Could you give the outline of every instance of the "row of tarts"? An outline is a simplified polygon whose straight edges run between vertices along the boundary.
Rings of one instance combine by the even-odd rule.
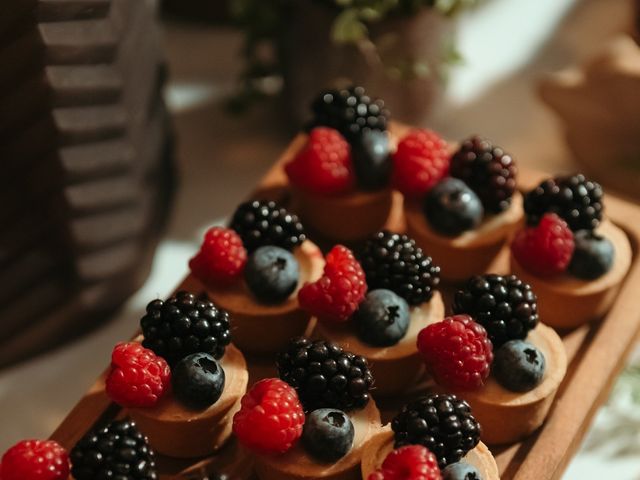
[[[406,479],[498,479],[498,469],[487,445],[509,444],[528,436],[543,424],[567,368],[566,352],[554,328],[565,329],[595,320],[607,311],[630,265],[631,249],[626,234],[605,218],[602,187],[580,175],[551,178],[525,194],[518,193],[515,159],[488,141],[475,136],[454,147],[432,131],[415,129],[398,139],[387,131],[388,115],[383,103],[357,88],[323,92],[314,103],[308,134],[298,138],[284,168],[291,187],[291,204],[300,217],[272,201],[259,199],[240,204],[227,227],[209,228],[198,253],[190,260],[191,277],[171,299],[151,301],[140,323],[141,337],[115,346],[105,384],[106,394],[128,412],[128,418],[90,432],[68,453],[54,442],[22,441],[2,456],[0,479],[111,479],[158,479],[153,452],[175,458],[198,458],[213,454],[235,435],[260,480],[344,479],[385,480]],[[385,230],[395,191],[401,193],[407,235]],[[387,426],[383,426],[376,401],[409,398]],[[506,245],[510,246],[510,275],[486,272]],[[334,242],[326,255],[309,239],[308,230]],[[456,286],[451,304],[446,307],[440,281]]]

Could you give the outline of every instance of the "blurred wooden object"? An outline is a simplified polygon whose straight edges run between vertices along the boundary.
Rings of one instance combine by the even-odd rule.
[[[197,22],[206,22],[221,23],[229,21],[229,9],[227,0],[162,0],[161,6],[163,14],[183,20],[187,20]]]
[[[620,36],[606,46],[604,50],[582,66],[569,68],[543,80],[540,85],[540,96],[557,114],[564,125],[567,144],[584,171],[602,183],[630,197],[640,200],[640,47],[630,36]]]

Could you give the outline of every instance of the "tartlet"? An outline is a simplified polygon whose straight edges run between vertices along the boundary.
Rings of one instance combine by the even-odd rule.
[[[535,346],[542,352],[546,359],[547,368],[540,384],[528,392],[512,392],[500,385],[491,374],[483,387],[474,391],[456,391],[457,395],[469,403],[475,416],[482,426],[482,440],[490,445],[509,444],[525,438],[539,428],[546,418],[567,369],[567,358],[563,343],[554,330],[540,323],[535,329],[529,332],[526,340]]]
[[[416,339],[419,332],[427,326],[444,318],[444,305],[440,292],[435,292],[431,300],[425,304],[411,308],[409,328],[405,335],[397,344],[385,347],[379,347],[370,345],[358,338],[351,325],[332,324],[320,322],[316,322],[313,334],[338,344],[358,355],[365,357],[369,362],[376,381],[375,396],[388,396],[407,391],[418,383],[425,375],[424,365],[416,347]]]
[[[400,141],[394,167],[397,171],[410,170],[399,183],[399,188],[404,194],[404,212],[408,233],[442,268],[442,279],[455,283],[476,274],[492,271],[494,260],[519,226],[523,219],[522,197],[516,190],[517,167],[512,157],[486,140],[476,136],[471,137],[457,146],[449,145],[434,132],[426,131],[413,131]],[[411,147],[410,154],[401,155],[403,142]],[[420,184],[413,179],[421,176],[426,179]]]
[[[492,271],[493,264],[500,251],[508,244],[517,228],[522,225],[523,220],[522,197],[519,193],[515,193],[510,207],[504,212],[485,218],[479,226],[474,229],[453,237],[443,236],[433,230],[426,219],[421,206],[417,201],[405,200],[404,212],[407,226],[407,231],[425,251],[428,251],[435,261],[442,266],[442,279],[455,282],[465,279],[474,274]]]
[[[303,335],[308,327],[310,315],[300,308],[297,296],[299,289],[307,282],[314,282],[321,276],[324,263],[322,251],[310,240],[306,240],[292,251],[300,267],[300,275],[297,288],[284,302],[272,305],[260,303],[254,298],[245,281],[241,280],[226,288],[219,288],[203,285],[204,290],[213,301],[233,315],[232,331],[235,344],[244,352],[261,355],[271,354],[282,349],[290,338]]]
[[[244,357],[240,351],[232,345],[228,345],[220,363],[225,372],[226,382],[222,395],[213,405],[203,410],[194,410],[182,404],[170,392],[162,397],[156,406],[149,408],[128,408],[129,415],[136,423],[141,431],[148,437],[150,445],[159,453],[176,458],[195,458],[211,454],[223,446],[231,435],[233,416],[240,406],[240,399],[246,390],[248,379],[247,367]]]
[[[512,271],[534,288],[540,300],[539,305],[539,311],[543,322],[555,328],[567,329],[576,327],[593,320],[603,317],[611,307],[618,293],[622,283],[630,267],[632,256],[632,249],[627,235],[624,231],[609,220],[605,220],[596,230],[598,234],[610,240],[615,250],[615,256],[613,264],[610,270],[599,278],[592,280],[583,280],[566,273],[549,278],[542,278],[530,273],[520,265],[512,253],[510,257]]]
[[[366,277],[366,283],[352,315],[338,319],[329,319],[319,316],[315,318],[314,336],[328,340],[367,359],[376,379],[376,396],[388,396],[407,392],[418,383],[425,371],[416,345],[418,333],[427,326],[444,318],[444,304],[438,288],[440,270],[409,236],[383,231],[371,235],[357,255],[358,260],[352,266],[353,271],[357,271],[360,279]],[[303,302],[303,308],[310,308]]]
[[[380,467],[384,459],[394,449],[394,437],[390,426],[388,424],[378,432],[368,443],[362,460],[361,475],[362,480],[367,480],[370,474]],[[476,468],[480,474],[483,480],[499,480],[499,471],[495,459],[485,444],[480,442],[464,456],[463,461],[470,464]]]
[[[511,270],[535,288],[538,296],[542,321],[555,328],[573,328],[602,317],[610,308],[630,267],[633,252],[626,233],[605,216],[603,191],[600,185],[580,174],[550,178],[542,182],[534,189],[526,193],[524,207],[528,225],[518,232],[511,245]]]
[[[303,450],[300,445],[296,445],[290,450],[282,455],[277,456],[255,455],[254,457],[256,474],[260,480],[301,480],[316,479],[339,480],[359,480],[361,459],[369,450],[369,440],[380,430],[380,413],[372,399],[365,408],[350,415],[355,431],[353,446],[349,453],[334,463],[320,463]]]
[[[297,217],[273,201],[253,200],[241,204],[236,210],[231,220],[229,228],[213,227],[208,230],[199,251],[189,263],[193,277],[200,281],[201,287],[214,302],[233,316],[232,332],[235,344],[246,354],[267,356],[282,349],[290,338],[302,335],[307,329],[310,316],[300,308],[297,295],[299,290],[305,283],[317,280],[322,273],[324,263],[322,253],[314,243],[307,239],[304,227]]]
[[[361,87],[352,87],[347,89],[322,91],[312,105],[313,117],[309,126],[308,135],[302,134],[293,142],[293,151],[287,152],[286,172],[290,183],[294,208],[314,232],[328,240],[340,242],[352,242],[360,240],[385,226],[391,211],[393,195],[390,182],[392,139],[386,132],[389,113],[384,107],[384,101],[370,98]]]

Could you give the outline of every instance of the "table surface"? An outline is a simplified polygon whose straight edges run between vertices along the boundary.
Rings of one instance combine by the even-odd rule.
[[[279,121],[274,103],[266,102],[240,118],[227,115],[220,106],[233,87],[233,80],[241,66],[236,55],[242,43],[239,34],[227,29],[166,23],[165,44],[173,79],[166,92],[180,138],[179,153],[182,183],[166,238],[159,246],[151,275],[142,289],[134,295],[109,324],[81,340],[0,374],[0,452],[22,438],[48,436],[104,367],[115,343],[130,336],[148,300],[166,296],[187,272],[187,261],[193,253],[205,228],[224,219],[255,184],[290,139],[290,130]],[[448,138],[459,139],[476,132],[491,138],[517,157],[522,164],[552,171],[571,170],[573,166],[554,117],[535,97],[535,81],[543,74],[584,59],[597,50],[604,40],[627,27],[630,2],[623,0],[545,0],[537,2],[526,0],[495,0],[460,20],[458,45],[466,60],[462,67],[453,72],[448,93],[428,124]],[[568,469],[565,478],[593,478],[640,479],[640,417],[637,392],[630,381],[620,381],[608,405],[601,410],[581,450]],[[640,354],[630,361],[640,366]]]

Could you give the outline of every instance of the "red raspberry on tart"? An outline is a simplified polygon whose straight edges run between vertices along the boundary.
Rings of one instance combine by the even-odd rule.
[[[555,214],[545,214],[537,226],[527,228],[518,232],[511,246],[512,253],[521,266],[529,272],[539,276],[545,277],[557,275],[566,271],[571,261],[575,246],[573,233],[565,221]]]
[[[248,448],[254,451],[265,454],[280,454],[289,450],[298,440],[302,434],[305,421],[305,415],[297,394],[294,388],[282,380],[274,378],[269,378],[257,382],[244,396],[241,401],[241,408],[235,415],[233,421],[233,430],[241,443]]]
[[[490,366],[493,359],[493,347],[483,326],[477,323],[468,315],[457,315],[446,318],[442,321],[428,326],[421,331],[417,340],[418,349],[423,357],[428,368],[438,383],[444,386],[468,390],[478,389],[483,386],[490,372]]]
[[[170,387],[171,372],[168,364],[163,358],[158,356],[151,350],[144,348],[140,343],[134,342],[117,344],[112,353],[111,369],[106,380],[106,392],[113,401],[124,407],[153,407]]]
[[[420,445],[410,445],[401,447],[390,452],[385,459],[380,469],[369,475],[368,480],[439,480],[442,478],[441,473],[436,456],[425,447]]]
[[[359,304],[364,298],[367,290],[367,286],[363,269],[349,249],[341,245],[337,245],[327,254],[323,276],[315,282],[305,284],[300,290],[298,295],[300,306],[322,321],[337,322],[343,322],[349,319],[357,309]]]
[[[234,230],[220,227],[213,227],[206,232],[204,241],[197,255],[190,260],[189,265],[192,272],[202,283],[227,286],[240,278],[247,260],[247,252],[240,237]]]
[[[354,189],[356,181],[351,156],[351,147],[338,131],[328,127],[317,127],[310,132],[308,142],[292,161],[285,166],[285,170],[292,184],[306,191],[323,195],[336,195],[345,193]]]
[[[0,465],[0,479],[5,480],[67,480],[70,468],[68,455],[64,448],[54,441],[26,440],[18,443],[9,449],[3,456]]]
[[[434,132],[430,130],[420,130],[416,129],[401,139],[393,158],[392,184],[405,195],[412,198],[421,198],[434,186],[448,174],[451,155],[448,150],[447,142]]]

